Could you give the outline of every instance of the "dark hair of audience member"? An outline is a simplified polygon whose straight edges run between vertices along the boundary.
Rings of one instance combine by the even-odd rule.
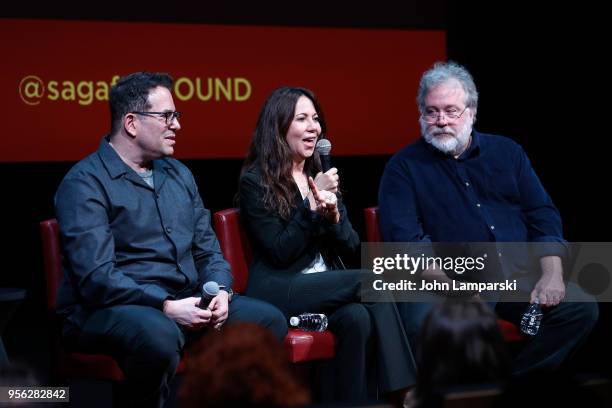
[[[423,404],[440,389],[470,384],[501,383],[506,381],[510,373],[510,361],[494,312],[482,301],[449,300],[438,305],[429,313],[422,327],[417,354],[417,361],[419,369],[419,376],[415,393],[417,404]]]
[[[204,407],[210,408],[233,406],[256,407],[287,407],[302,406],[310,403],[309,393],[295,378],[291,370],[284,348],[268,330],[251,323],[238,323],[229,325],[220,332],[212,331],[194,344],[187,351],[186,370],[179,394],[181,408]]]
[[[11,386],[15,387],[19,386],[24,387],[30,387],[39,386],[40,383],[35,372],[27,364],[21,363],[8,363],[5,365],[0,365],[0,386]]]

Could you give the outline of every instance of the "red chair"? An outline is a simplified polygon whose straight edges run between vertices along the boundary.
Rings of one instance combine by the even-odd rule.
[[[58,347],[57,362],[59,374],[68,378],[88,378],[115,381],[121,381],[125,379],[125,375],[112,357],[102,354],[89,354],[63,351],[62,347]],[[62,260],[59,233],[59,227],[56,219],[51,219],[40,222],[40,226],[47,294],[47,309],[50,316],[55,317],[56,308],[57,290],[61,282],[63,275]],[[185,366],[182,360],[176,372],[181,372]]]
[[[382,238],[379,227],[378,210],[378,206],[366,208],[364,210],[367,242],[381,242]],[[525,340],[525,337],[520,332],[517,326],[503,319],[498,319],[498,324],[506,342],[515,342]]]
[[[239,210],[232,208],[213,213],[213,225],[224,256],[230,265],[234,279],[233,290],[239,293],[244,293],[246,289],[250,264],[252,260],[252,252],[249,241],[240,220]],[[296,363],[334,357],[335,339],[331,331],[317,332],[306,332],[290,328],[284,343],[291,362]]]

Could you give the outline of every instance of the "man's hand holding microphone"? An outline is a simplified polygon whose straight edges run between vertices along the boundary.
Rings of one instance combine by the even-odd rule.
[[[189,329],[196,330],[205,327],[213,327],[217,330],[224,324],[228,317],[230,296],[229,292],[212,280],[202,285],[202,297],[191,297],[179,300],[166,300],[163,304],[163,311],[167,316],[181,325]]]

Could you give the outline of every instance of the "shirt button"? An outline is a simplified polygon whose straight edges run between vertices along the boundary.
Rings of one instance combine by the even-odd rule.
[[[502,255],[501,251],[500,253],[499,251],[498,256],[501,257]]]
[[[470,183],[466,181],[465,184],[468,188],[470,184]]]
[[[480,205],[482,204],[478,203],[475,205],[479,208],[482,206]]]
[[[492,225],[490,226],[491,230],[494,230],[496,228],[494,227],[496,226]]]
[[[172,228],[170,227],[166,227],[166,231],[169,235],[172,231]]]

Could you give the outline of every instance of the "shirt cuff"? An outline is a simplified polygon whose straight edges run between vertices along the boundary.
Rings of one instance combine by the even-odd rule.
[[[165,290],[158,286],[153,284],[150,284],[145,287],[141,300],[144,305],[153,307],[163,311],[163,302],[166,300],[172,299],[172,296],[168,294]]]
[[[569,248],[567,242],[559,239],[558,237],[547,236],[543,236],[538,238],[533,241],[533,253],[537,258],[541,258],[547,256],[558,256],[563,259],[568,258],[569,254]]]

